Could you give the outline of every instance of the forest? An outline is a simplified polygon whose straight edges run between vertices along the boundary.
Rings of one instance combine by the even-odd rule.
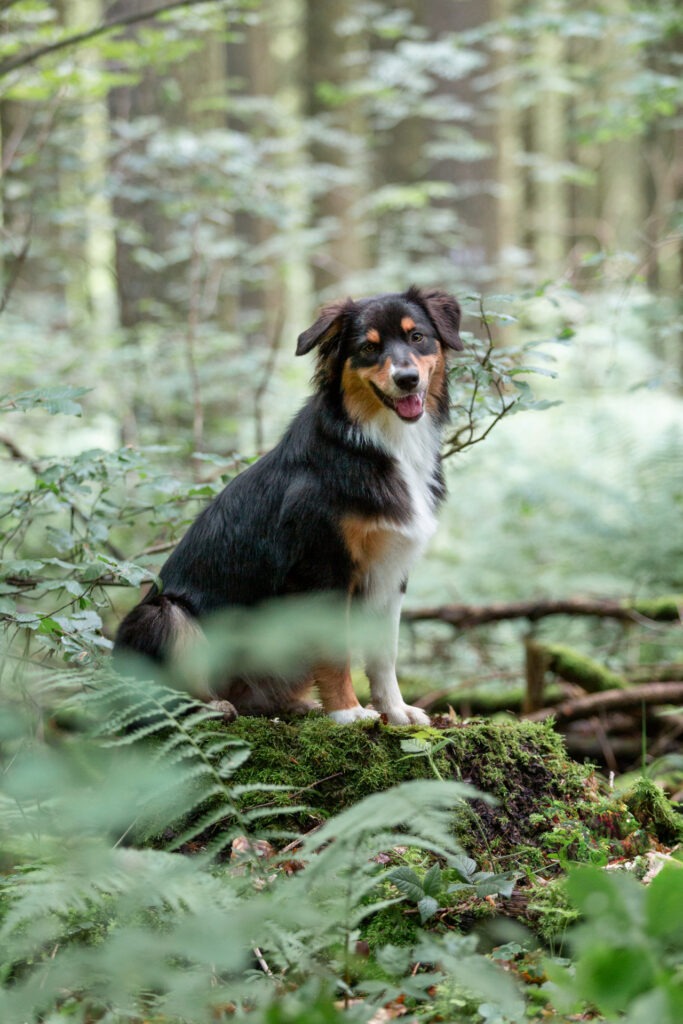
[[[680,1024],[683,1019],[683,304],[683,7],[673,0],[0,0],[0,1024],[314,1024],[594,1022]],[[226,615],[183,666],[138,679],[114,670],[114,632],[205,504],[273,447],[311,389],[312,356],[295,357],[298,336],[331,300],[406,291],[410,285],[444,290],[461,302],[463,350],[449,359],[451,410],[441,453],[448,494],[429,548],[410,575],[401,622],[398,669],[403,697],[429,714],[431,726],[398,727],[373,719],[340,726],[321,713],[227,720],[195,695],[191,673],[203,657],[271,670],[339,641],[339,611],[319,598]],[[363,705],[370,699],[367,679],[354,665],[353,683]]]

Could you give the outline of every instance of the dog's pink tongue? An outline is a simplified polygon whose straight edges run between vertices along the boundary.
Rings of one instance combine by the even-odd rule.
[[[423,410],[423,400],[421,395],[417,394],[413,394],[401,398],[397,400],[396,405],[397,410],[401,416],[407,419],[412,419],[420,416]]]

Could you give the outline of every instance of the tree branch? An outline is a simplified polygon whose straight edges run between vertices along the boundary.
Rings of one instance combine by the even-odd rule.
[[[515,602],[502,602],[484,605],[455,604],[436,607],[404,610],[403,617],[405,621],[442,621],[460,629],[464,629],[497,622],[520,618],[535,621],[553,615],[590,616],[636,622],[658,621],[665,622],[680,621],[683,614],[683,595],[673,595],[665,598],[638,601],[574,598],[555,600],[534,600]]]
[[[550,717],[554,717],[558,723],[589,717],[603,711],[609,711],[640,706],[642,704],[680,704],[683,700],[683,683],[679,681],[663,681],[643,684],[626,689],[617,689],[589,695],[566,701],[549,708],[544,708],[522,716],[525,720],[537,722],[543,721]]]
[[[169,2],[150,7],[145,10],[132,12],[108,19],[93,28],[68,36],[54,42],[12,57],[0,63],[0,78],[47,55],[69,47],[79,45],[120,27],[125,27],[149,19],[172,10],[184,7],[192,7],[201,4],[221,2],[219,0],[173,0]]]

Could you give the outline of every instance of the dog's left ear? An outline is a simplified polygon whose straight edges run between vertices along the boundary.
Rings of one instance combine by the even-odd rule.
[[[341,332],[346,315],[351,312],[354,305],[351,299],[339,301],[323,308],[317,320],[306,330],[299,335],[296,350],[296,356],[308,353],[317,345],[322,345],[331,341]]]
[[[464,347],[459,334],[461,311],[458,301],[452,296],[439,290],[425,291],[416,289],[416,299],[424,307],[436,329],[442,344],[456,351],[462,351]]]

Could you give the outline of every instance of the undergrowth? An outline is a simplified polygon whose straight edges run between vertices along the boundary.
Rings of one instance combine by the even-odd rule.
[[[551,902],[566,939],[555,951],[576,950],[577,975],[568,963],[540,955],[529,932],[505,930],[494,918],[525,880],[518,864],[488,869],[463,852],[456,827],[463,804],[492,808],[491,797],[449,777],[410,778],[361,798],[301,833],[278,828],[278,818],[291,823],[292,801],[306,796],[276,783],[239,781],[254,751],[210,709],[186,695],[152,681],[136,682],[96,670],[70,674],[56,688],[51,674],[33,670],[12,693],[3,693],[0,921],[0,1018],[4,1024],[43,1022],[198,1024],[243,1018],[253,1022],[369,1021],[380,1010],[427,1021],[449,1020],[472,1024],[513,1024],[533,1018],[558,1021],[588,1000],[610,1014],[657,1004],[661,1024],[675,1024],[680,1000],[678,916],[662,909],[667,884],[675,895],[683,877],[675,862],[649,891],[593,867],[571,874],[568,894]],[[601,907],[599,935],[615,932],[625,915],[646,966],[615,993],[599,972],[608,951],[585,926],[572,938],[573,905],[589,923]],[[336,731],[351,743],[372,731],[362,726]],[[404,766],[417,766],[418,757],[405,757]],[[283,792],[291,801],[278,807]]]

